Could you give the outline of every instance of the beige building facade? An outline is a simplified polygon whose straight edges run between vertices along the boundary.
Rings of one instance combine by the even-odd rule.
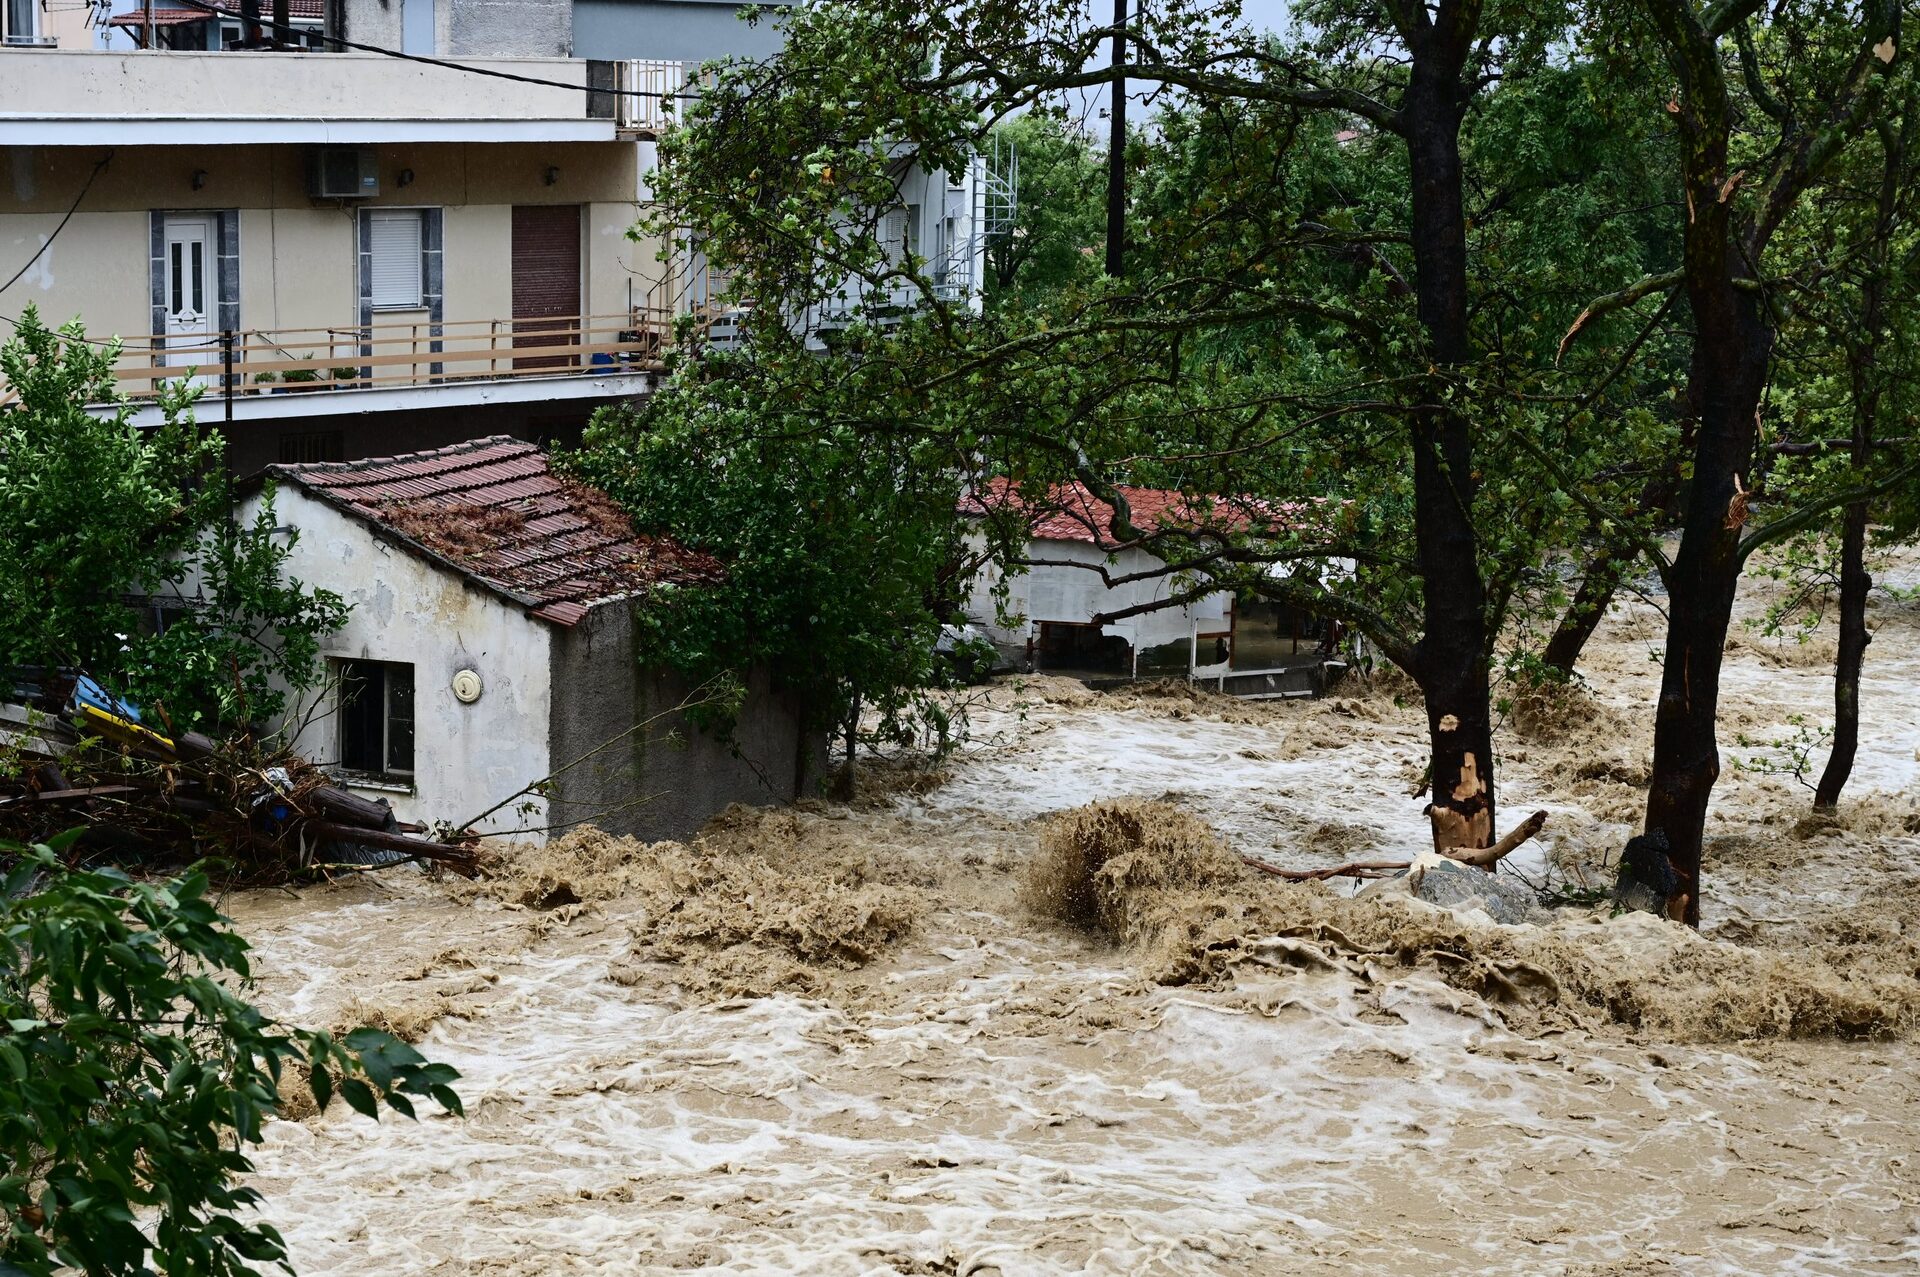
[[[0,297],[0,323],[33,306],[49,324],[80,320],[90,337],[121,340],[121,386],[137,399],[153,397],[163,379],[192,377],[202,388],[201,420],[233,420],[237,466],[345,457],[357,433],[393,452],[394,414],[414,413],[426,434],[399,437],[413,447],[516,424],[489,418],[537,413],[578,423],[597,404],[641,394],[676,307],[654,242],[633,239],[651,145],[617,127],[611,107],[588,89],[586,63],[562,59],[511,59],[472,64],[489,71],[557,82],[544,86],[368,55],[283,52],[74,52],[14,49],[0,56],[0,281],[25,267]]]

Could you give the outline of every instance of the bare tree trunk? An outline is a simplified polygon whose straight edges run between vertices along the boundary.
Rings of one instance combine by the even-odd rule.
[[[846,760],[843,768],[836,778],[834,788],[834,796],[838,801],[851,802],[856,794],[856,765],[858,741],[858,727],[861,709],[860,697],[854,697],[843,727],[846,752]]]
[[[1686,211],[1683,266],[1695,333],[1686,401],[1697,421],[1680,544],[1665,575],[1669,604],[1666,646],[1655,723],[1653,762],[1644,833],[1664,833],[1676,885],[1668,900],[1673,915],[1693,926],[1699,923],[1699,871],[1706,813],[1720,770],[1716,730],[1719,684],[1725,642],[1742,563],[1740,540],[1747,516],[1747,483],[1774,337],[1748,279],[1756,252],[1736,234],[1728,177],[1729,141],[1736,110],[1727,88],[1716,35],[1702,24],[1691,3],[1645,0],[1645,9],[1663,37],[1679,80],[1676,105]]]
[[[1864,562],[1869,510],[1867,501],[1851,503],[1845,511],[1841,553],[1841,589],[1839,609],[1839,641],[1834,680],[1835,720],[1831,752],[1819,780],[1814,801],[1815,810],[1835,809],[1851,772],[1859,742],[1859,687],[1865,651],[1871,639],[1866,627],[1865,608],[1872,581]]]
[[[1610,606],[1624,567],[1611,548],[1602,548],[1590,563],[1580,585],[1544,650],[1542,663],[1563,676],[1571,676],[1586,645]]]
[[[1883,166],[1873,231],[1860,282],[1860,308],[1854,335],[1847,343],[1852,401],[1850,471],[1856,481],[1864,482],[1873,458],[1883,382],[1876,364],[1887,294],[1890,243],[1906,173],[1909,118],[1883,121],[1879,130],[1883,151]],[[1835,809],[1850,775],[1858,749],[1860,717],[1860,680],[1867,646],[1871,640],[1864,612],[1873,583],[1865,565],[1866,540],[1871,514],[1869,501],[1852,502],[1845,510],[1842,532],[1838,647],[1835,670],[1835,720],[1832,749],[1815,791],[1815,810]],[[1901,115],[1909,117],[1914,105],[1910,94]]]

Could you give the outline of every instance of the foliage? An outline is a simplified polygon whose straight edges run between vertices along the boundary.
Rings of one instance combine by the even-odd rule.
[[[1181,2],[1135,16],[1146,66],[1133,68],[1135,88],[1178,91],[1130,145],[1126,276],[1107,280],[1084,250],[1105,239],[1099,152],[1049,111],[1058,94],[1106,78],[1085,63],[1104,38],[1097,19],[1044,2],[923,8],[854,0],[794,13],[780,58],[729,67],[664,144],[655,231],[691,230],[755,306],[748,319],[763,365],[817,358],[787,320],[841,300],[931,296],[930,282],[885,250],[875,231],[912,165],[955,167],[993,131],[1020,142],[1024,261],[1006,244],[991,249],[987,311],[933,298],[859,358],[896,364],[890,395],[836,407],[872,434],[945,436],[951,449],[1037,490],[1062,480],[1153,484],[1271,503],[1324,495],[1349,502],[1350,518],[1276,541],[1209,529],[1197,537],[1142,530],[1168,563],[1201,566],[1233,587],[1324,611],[1371,635],[1391,660],[1414,662],[1424,626],[1407,416],[1438,393],[1475,431],[1473,518],[1484,576],[1488,633],[1564,604],[1563,573],[1542,571],[1542,560],[1649,519],[1631,500],[1671,449],[1676,349],[1664,310],[1598,316],[1564,362],[1558,342],[1593,295],[1674,263],[1678,243],[1643,197],[1648,182],[1672,164],[1667,142],[1596,69],[1547,57],[1567,17],[1553,6],[1503,8],[1486,19],[1483,77],[1461,129],[1469,235],[1469,356],[1443,373],[1422,355],[1408,147],[1396,109],[1407,82],[1379,47],[1400,38],[1373,5],[1313,5],[1311,37],[1286,46],[1248,33],[1229,6]],[[1359,565],[1345,578],[1270,569],[1332,557]],[[1009,527],[994,548],[1016,561],[1024,548]],[[801,154],[802,166],[766,166],[766,154]],[[804,379],[832,389],[839,373]]]
[[[0,889],[0,1204],[6,1219],[0,1266],[37,1276],[75,1270],[91,1274],[245,1274],[264,1262],[288,1268],[283,1243],[273,1226],[242,1218],[261,1198],[237,1179],[251,1169],[246,1151],[280,1103],[278,1087],[289,1066],[309,1068],[313,1095],[323,1109],[335,1092],[359,1113],[377,1117],[380,1103],[412,1118],[416,1096],[459,1114],[455,1069],[433,1063],[382,1031],[359,1029],[337,1042],[326,1033],[287,1027],[263,1015],[243,997],[250,980],[247,946],[210,902],[208,878],[196,869],[162,882],[134,882],[116,871],[68,869],[51,847],[0,848],[14,864]]]
[[[990,305],[1043,306],[1050,297],[1074,286],[1089,283],[1099,271],[1105,235],[1105,159],[1084,133],[1058,113],[1032,110],[995,127],[992,140],[1007,154],[1017,155],[1019,189],[1012,228],[986,244],[987,272],[985,291]]]
[[[915,714],[940,712],[922,693],[940,680],[932,648],[955,606],[953,572],[961,552],[955,502],[958,485],[953,459],[931,447],[820,424],[831,410],[817,398],[801,413],[753,358],[718,356],[682,367],[642,408],[602,410],[587,433],[582,451],[561,459],[572,472],[615,496],[644,530],[662,533],[723,558],[728,576],[720,586],[657,591],[636,614],[643,653],[700,681],[764,668],[779,688],[797,695],[816,724],[842,726],[864,706],[877,711],[888,734],[905,733]]]
[[[247,526],[224,518],[208,529],[192,554],[200,576],[195,603],[165,629],[134,644],[119,669],[130,700],[166,708],[177,726],[203,721],[229,724],[273,721],[288,707],[286,689],[312,687],[320,669],[320,638],[343,625],[349,608],[335,592],[309,588],[285,576],[284,568],[299,533],[278,531],[273,492],[269,487]]]
[[[0,367],[19,398],[0,410],[0,666],[78,667],[159,711],[175,730],[272,719],[286,707],[279,685],[308,686],[318,677],[317,640],[345,617],[341,599],[282,577],[290,541],[275,540],[270,501],[250,528],[233,527],[220,438],[194,429],[189,391],[174,385],[162,395],[163,424],[151,430],[136,427],[111,373],[118,346],[89,342],[79,324],[49,330],[30,307],[0,352]],[[183,616],[161,633],[149,623],[149,601]]]

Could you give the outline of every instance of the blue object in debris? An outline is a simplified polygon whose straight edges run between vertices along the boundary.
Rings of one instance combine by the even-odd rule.
[[[73,693],[73,701],[76,706],[89,705],[135,724],[142,724],[142,715],[139,707],[111,694],[90,677],[82,675],[77,678]]]

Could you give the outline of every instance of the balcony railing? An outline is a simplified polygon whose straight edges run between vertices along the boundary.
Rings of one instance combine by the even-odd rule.
[[[657,301],[614,314],[431,322],[425,318],[358,325],[123,337],[112,375],[122,396],[138,404],[151,404],[170,384],[185,381],[201,388],[203,403],[325,391],[398,390],[544,378],[579,378],[662,371],[667,350],[678,340],[688,349],[737,346],[743,307],[689,296],[685,280],[653,289]],[[14,388],[0,377],[0,407],[17,398]]]
[[[624,134],[645,138],[656,137],[669,126],[683,118],[696,93],[712,86],[716,77],[710,72],[703,73],[698,62],[629,59],[616,62],[616,126]]]
[[[672,316],[664,312],[638,311],[607,315],[432,322],[421,320],[319,328],[250,329],[207,334],[125,337],[112,374],[126,397],[137,402],[155,399],[170,382],[190,380],[212,395],[243,397],[335,390],[386,389],[455,385],[466,382],[655,371],[672,336]],[[11,398],[11,388],[0,382],[0,404]]]

